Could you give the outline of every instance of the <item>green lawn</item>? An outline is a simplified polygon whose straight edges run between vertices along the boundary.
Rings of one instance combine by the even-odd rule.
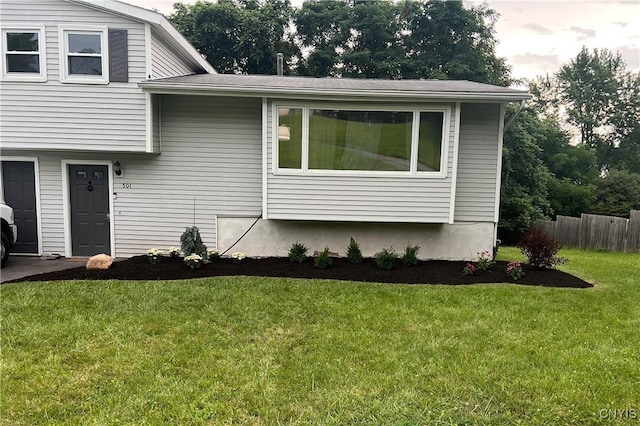
[[[170,282],[57,282],[1,285],[1,424],[9,424],[297,424],[560,424],[627,424],[629,416],[640,416],[640,254],[616,254],[567,250],[560,253],[571,261],[561,267],[597,284],[593,289],[552,289],[499,284],[457,287],[384,285],[289,279],[224,278]],[[501,259],[519,257],[515,249],[502,249]]]

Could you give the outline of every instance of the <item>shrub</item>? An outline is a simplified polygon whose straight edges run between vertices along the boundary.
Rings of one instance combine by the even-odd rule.
[[[184,259],[185,264],[192,270],[194,270],[201,267],[203,262],[202,263],[202,258],[200,255],[196,254],[190,254],[192,255],[185,256]]]
[[[478,258],[477,265],[478,269],[482,270],[483,271],[488,271],[495,263],[490,256],[490,254],[488,251],[484,251],[480,253],[478,253]]]
[[[325,246],[325,249],[316,256],[314,262],[314,267],[321,269],[327,269],[333,266],[333,261],[329,255],[329,248]]]
[[[533,267],[545,269],[553,269],[557,265],[565,262],[565,260],[557,256],[557,254],[561,247],[557,240],[539,227],[534,227],[527,231],[518,245],[525,256],[527,257],[529,265]]]
[[[214,249],[211,249],[207,250],[207,257],[209,261],[212,261],[220,258],[220,254],[219,254],[218,250]]]
[[[163,251],[156,248],[152,248],[147,251],[147,255],[148,257],[149,263],[154,264],[158,264],[160,263],[163,256]]]
[[[347,250],[347,260],[351,263],[361,263],[363,259],[362,253],[358,243],[351,237],[350,243]]]
[[[301,263],[305,261],[307,257],[307,253],[308,249],[305,245],[296,241],[296,242],[292,244],[290,248],[288,253],[289,261],[293,263]]]
[[[478,268],[474,263],[468,262],[463,269],[463,275],[468,276],[474,275],[474,274],[478,269]]]
[[[180,239],[181,245],[181,249],[185,257],[193,254],[197,254],[203,258],[207,258],[207,250],[206,246],[202,241],[199,231],[199,229],[195,226],[191,227],[187,227],[183,233]]]
[[[416,266],[418,262],[417,255],[420,248],[418,245],[412,246],[408,244],[401,258],[402,262],[405,266]]]
[[[508,264],[506,268],[506,272],[507,276],[508,276],[515,281],[516,281],[523,277],[524,276],[524,272],[521,263],[518,261],[513,261]]]
[[[382,251],[375,254],[375,258],[377,266],[381,269],[388,270],[393,269],[395,262],[397,258],[397,254],[395,252],[392,247],[389,249],[383,249]]]

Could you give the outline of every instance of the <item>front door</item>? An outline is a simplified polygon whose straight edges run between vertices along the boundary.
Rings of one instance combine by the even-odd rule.
[[[108,169],[107,165],[69,165],[69,183],[71,222],[72,256],[90,256],[101,253],[111,254],[110,232],[109,183]]]
[[[2,176],[4,196],[4,201],[14,209],[15,222],[18,228],[18,239],[12,249],[12,253],[34,254],[38,254],[38,225],[36,201],[35,171],[34,162],[30,161],[2,161]]]

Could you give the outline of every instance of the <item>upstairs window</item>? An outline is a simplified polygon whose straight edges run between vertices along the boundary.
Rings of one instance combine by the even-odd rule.
[[[277,170],[307,173],[392,172],[438,177],[445,177],[446,149],[448,138],[447,125],[450,115],[450,108],[446,106],[410,109],[379,109],[373,110],[342,105],[337,108],[278,106],[276,110],[278,119]]]
[[[2,29],[3,67],[2,77],[6,80],[46,81],[46,70],[44,34],[44,27],[36,29],[34,28]]]
[[[94,30],[84,29],[61,29],[61,81],[69,83],[89,83],[106,84],[108,81],[108,66],[107,29]]]

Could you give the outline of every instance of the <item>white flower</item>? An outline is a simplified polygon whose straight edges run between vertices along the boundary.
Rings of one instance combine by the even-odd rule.
[[[240,252],[233,252],[231,256],[232,258],[238,260],[242,260],[246,258],[246,256],[244,253]]]
[[[178,255],[180,252],[180,248],[176,247],[169,247],[168,251],[170,255]]]
[[[218,254],[218,250],[214,249],[211,249],[207,250],[207,252],[209,256],[216,255]]]
[[[152,248],[147,251],[147,255],[150,256],[156,257],[157,256],[161,256],[164,254],[162,250],[156,248]]]
[[[203,259],[202,258],[200,255],[196,254],[192,254],[190,255],[185,257],[184,260],[186,262],[199,262]]]

